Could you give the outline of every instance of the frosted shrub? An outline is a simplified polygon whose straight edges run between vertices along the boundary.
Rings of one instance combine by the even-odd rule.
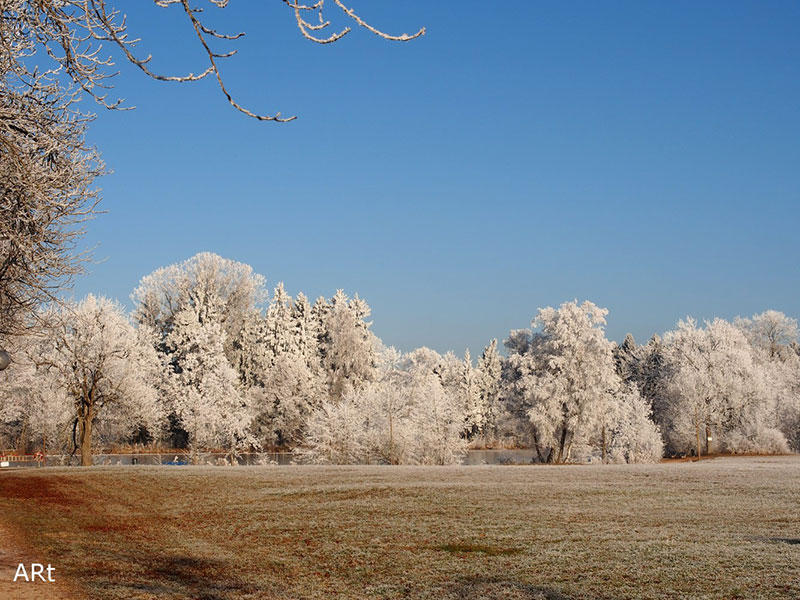
[[[253,461],[253,464],[259,466],[272,466],[279,465],[277,461],[273,459],[271,454],[263,453],[257,453]]]
[[[444,465],[458,462],[466,450],[467,441],[461,436],[465,420],[465,413],[459,397],[447,394],[436,375],[423,370],[410,373],[393,370],[385,374],[382,381],[369,384],[357,391],[347,390],[341,402],[325,401],[320,409],[313,412],[308,422],[307,447],[301,452],[307,461],[324,464],[342,464],[367,463],[376,460],[391,464],[421,464]]]
[[[609,456],[613,462],[642,463],[658,462],[663,457],[664,445],[659,428],[651,419],[651,410],[646,401],[641,397],[636,389],[631,387],[621,395],[617,409],[618,415],[615,425],[611,432],[611,442],[609,448]]]
[[[781,427],[792,451],[796,452],[800,452],[800,407],[796,406],[784,408],[781,417]]]
[[[771,428],[755,428],[745,432],[736,431],[732,432],[726,436],[725,445],[728,451],[734,454],[784,454],[790,451],[789,445],[785,437],[779,430]]]
[[[459,462],[467,447],[467,440],[461,437],[465,416],[464,409],[457,396],[449,396],[435,379],[429,377],[415,384],[410,391],[414,396],[415,413],[414,418],[416,435],[412,442],[413,446],[413,462],[420,464],[447,465]]]
[[[573,443],[571,455],[571,462],[577,464],[598,464],[602,462],[601,451],[599,447],[584,440],[578,440]]]
[[[365,462],[365,423],[357,403],[345,401],[338,403],[325,400],[319,409],[313,412],[308,420],[307,433],[307,447],[299,453],[307,461],[319,464],[350,464]]]

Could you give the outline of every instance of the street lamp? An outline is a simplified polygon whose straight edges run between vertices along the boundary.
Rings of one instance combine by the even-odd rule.
[[[4,370],[10,365],[11,359],[10,355],[4,350],[0,348],[0,371]]]

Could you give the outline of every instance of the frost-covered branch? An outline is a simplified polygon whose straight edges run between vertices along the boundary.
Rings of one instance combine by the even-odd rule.
[[[229,104],[247,116],[262,121],[288,122],[297,117],[282,117],[280,112],[268,114],[253,111],[240,104],[229,91],[221,71],[220,61],[237,55],[236,48],[219,50],[213,46],[235,42],[246,34],[242,31],[231,33],[220,32],[207,24],[202,2],[186,0],[153,0],[154,5],[164,10],[177,5],[192,28],[194,37],[203,51],[205,63],[198,71],[181,74],[164,74],[152,68],[152,55],[141,55],[135,50],[140,38],[131,36],[125,14],[108,0],[6,0],[2,6],[2,32],[11,31],[22,40],[23,52],[17,47],[0,48],[0,52],[10,57],[22,55],[32,57],[41,48],[53,63],[52,71],[69,80],[76,89],[86,93],[102,106],[111,109],[125,108],[124,99],[109,100],[110,79],[117,75],[112,57],[101,55],[101,42],[109,42],[119,48],[125,59],[153,79],[171,82],[195,82],[212,75]],[[350,32],[351,27],[345,27],[327,37],[321,37],[317,34],[332,23],[324,18],[325,0],[320,0],[314,4],[302,4],[297,0],[280,0],[293,13],[300,32],[308,40],[323,44],[334,43]],[[424,26],[413,34],[392,35],[372,25],[340,0],[334,0],[334,4],[350,20],[380,38],[391,41],[410,41],[425,34]],[[208,5],[220,11],[229,5],[228,0],[208,0]],[[306,17],[312,14],[317,14],[318,23],[311,24]],[[8,38],[4,34],[1,38],[4,44]]]

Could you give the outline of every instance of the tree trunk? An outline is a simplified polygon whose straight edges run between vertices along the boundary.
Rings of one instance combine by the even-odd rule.
[[[567,436],[567,432],[566,423],[562,427],[562,431],[559,443],[558,453],[556,458],[556,462],[560,463],[564,462],[565,458],[565,449]]]
[[[199,465],[200,463],[199,450],[195,446],[194,441],[190,439],[188,445],[188,449],[190,456],[190,460],[192,465]]]
[[[710,455],[711,453],[711,449],[712,445],[711,440],[711,430],[708,424],[707,424],[705,429],[706,435],[706,455]]]
[[[601,456],[603,465],[607,462],[607,435],[605,422],[602,427],[602,451],[601,449],[602,456]]]
[[[394,449],[393,430],[393,416],[390,410],[389,417],[389,433],[390,437],[389,444],[389,448],[390,464],[396,464],[400,461],[396,461]]]
[[[540,462],[545,463],[549,461],[543,456],[542,449],[539,443],[537,432],[535,426],[533,429],[533,437],[535,449]],[[548,457],[549,459],[549,454]]]
[[[694,418],[695,423],[696,437],[696,454],[699,461],[701,454],[700,426],[699,418],[696,413]]]
[[[88,408],[82,416],[80,445],[81,455],[81,466],[92,466],[92,413]]]
[[[23,422],[23,426],[19,437],[17,441],[17,446],[16,451],[20,454],[27,454],[28,440],[28,424],[27,419]]]

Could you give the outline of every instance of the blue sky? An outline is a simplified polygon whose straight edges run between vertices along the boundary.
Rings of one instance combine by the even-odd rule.
[[[302,39],[286,6],[276,1],[233,2],[227,10],[206,9],[214,26],[248,33],[222,71],[237,100],[254,110],[299,115],[291,124],[257,123],[231,109],[211,80],[194,84],[157,83],[124,64],[115,91],[137,107],[134,111],[100,113],[89,134],[114,173],[102,179],[105,213],[89,225],[87,244],[98,244],[89,273],[76,282],[74,294],[99,293],[126,301],[141,276],[205,250],[250,264],[273,285],[283,280],[289,292],[331,296],[338,287],[362,295],[373,308],[374,332],[403,351],[420,346],[478,352],[491,339],[528,325],[537,308],[585,298],[609,309],[608,337],[619,340],[629,331],[641,342],[689,314],[701,319],[755,314],[770,307],[800,317],[798,220],[800,209],[800,4],[794,1],[520,2],[493,7],[484,1],[353,0],[353,6],[373,23],[396,33],[427,26],[427,36],[407,44],[389,43],[360,30],[324,48]],[[153,54],[153,68],[175,73],[202,68],[202,56],[177,9],[161,10],[144,3],[128,3],[130,29],[143,38],[140,51]]]

